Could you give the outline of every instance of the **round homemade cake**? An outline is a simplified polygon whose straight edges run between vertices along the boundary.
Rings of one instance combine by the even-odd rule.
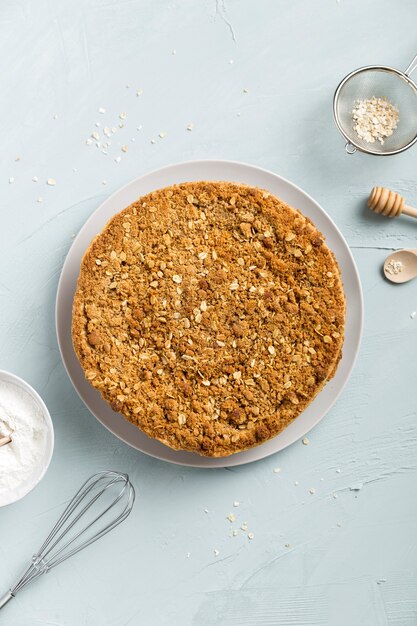
[[[341,355],[345,317],[345,301],[339,268],[323,237],[310,220],[267,191],[245,185],[226,182],[195,182],[176,185],[149,193],[113,217],[84,254],[74,300],[72,332],[75,351],[88,380],[114,409],[152,438],[174,448],[215,457],[226,456],[256,446],[277,435],[301,413],[334,374]]]

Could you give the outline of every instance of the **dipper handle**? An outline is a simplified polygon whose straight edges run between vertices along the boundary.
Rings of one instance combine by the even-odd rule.
[[[399,194],[386,188],[380,187],[374,187],[372,190],[368,200],[368,207],[374,212],[391,218],[393,217],[397,217],[402,214],[417,218],[417,208],[405,205],[405,199]]]

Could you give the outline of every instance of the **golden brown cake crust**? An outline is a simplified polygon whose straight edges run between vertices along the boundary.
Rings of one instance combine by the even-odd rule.
[[[345,316],[345,301],[339,269],[333,254],[324,243],[324,238],[309,219],[265,190],[227,182],[196,182],[177,185],[152,192],[114,216],[89,247],[83,259],[73,306],[73,345],[88,380],[116,410],[150,436],[175,449],[183,449],[209,456],[226,456],[257,445],[278,434],[301,413],[334,374],[341,355]]]

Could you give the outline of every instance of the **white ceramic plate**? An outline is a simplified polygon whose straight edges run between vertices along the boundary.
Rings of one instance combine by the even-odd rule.
[[[357,357],[362,332],[363,314],[363,301],[360,280],[352,255],[344,238],[331,219],[315,201],[297,186],[269,171],[243,163],[227,161],[192,161],[165,167],[136,179],[112,195],[88,219],[75,239],[64,264],[58,288],[56,307],[56,325],[58,341],[63,361],[69,376],[78,394],[95,417],[116,436],[133,447],[156,458],[183,465],[211,468],[240,465],[261,459],[281,450],[302,437],[324,417],[339,396],[347,382]],[[99,394],[86,380],[73,349],[71,337],[71,310],[81,259],[92,238],[101,231],[111,217],[141,196],[159,188],[182,182],[200,180],[233,181],[267,189],[308,216],[325,236],[328,246],[334,251],[341,269],[347,301],[347,317],[343,355],[335,376],[301,415],[276,437],[258,447],[224,458],[206,458],[190,452],[175,451],[149,437],[112,410]]]

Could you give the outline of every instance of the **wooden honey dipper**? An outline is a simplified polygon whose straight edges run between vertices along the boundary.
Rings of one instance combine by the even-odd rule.
[[[411,217],[417,218],[417,208],[405,204],[405,200],[401,195],[386,188],[380,187],[374,187],[372,190],[368,200],[368,207],[376,213],[391,218],[400,216],[402,213]]]

